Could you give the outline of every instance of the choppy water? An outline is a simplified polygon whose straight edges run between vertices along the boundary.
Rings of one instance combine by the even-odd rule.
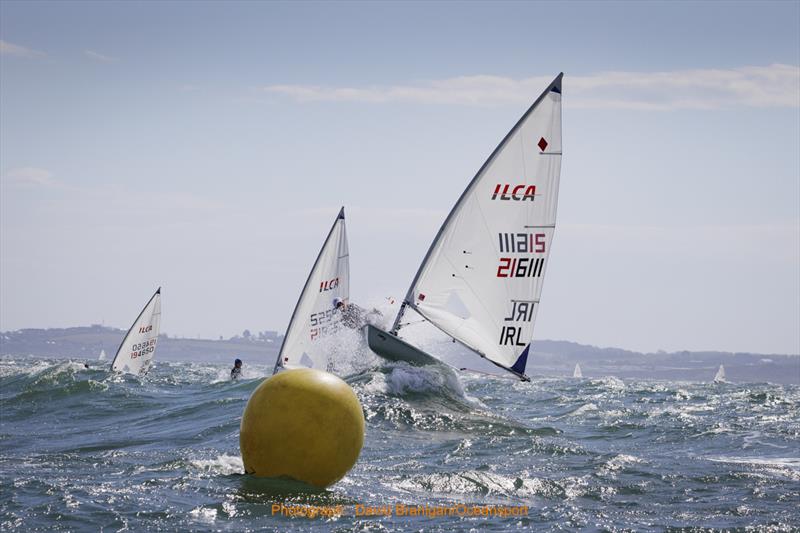
[[[244,475],[238,447],[239,419],[249,396],[271,367],[248,365],[243,381],[229,382],[227,365],[158,362],[146,378],[109,374],[106,363],[58,360],[0,358],[0,529],[41,530],[303,530],[311,528],[329,531],[406,530],[445,531],[520,528],[538,529],[661,530],[668,528],[745,528],[791,530],[800,527],[800,387],[755,383],[727,384],[649,382],[613,379],[535,379],[531,384],[477,375],[455,376],[444,370],[411,368],[401,365],[379,366],[347,378],[364,406],[367,425],[365,444],[357,466],[344,479],[325,492]],[[528,506],[524,517],[354,517],[357,504],[374,506],[417,505],[475,505]],[[272,516],[272,503],[311,506],[342,506],[344,515],[332,519]]]

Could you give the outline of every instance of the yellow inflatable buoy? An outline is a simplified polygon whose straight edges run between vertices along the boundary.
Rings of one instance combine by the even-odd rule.
[[[261,477],[287,477],[322,488],[329,486],[343,477],[356,462],[363,444],[365,422],[360,402],[351,388],[341,379],[329,373],[311,369],[293,369],[280,372],[260,384],[249,399],[242,417],[240,432],[240,448],[246,473]]]

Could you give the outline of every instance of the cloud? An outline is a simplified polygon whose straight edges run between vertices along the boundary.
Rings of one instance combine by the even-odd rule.
[[[33,167],[20,167],[13,168],[2,175],[3,182],[10,185],[31,186],[53,186],[58,183],[53,178],[53,174],[49,171],[44,169]]]
[[[119,58],[104,55],[94,51],[86,49],[88,50],[84,50],[84,55],[89,58],[93,60],[105,63],[110,63],[115,62],[119,60]]]
[[[567,76],[564,83],[565,105],[571,108],[648,110],[713,109],[740,107],[766,108],[771,107],[800,108],[800,66],[774,64],[767,66],[749,66],[730,69],[699,69],[653,72],[605,72],[584,76]],[[358,87],[331,87],[307,85],[271,85],[262,88],[265,92],[289,97],[299,102],[334,102],[448,104],[456,105],[487,106],[527,103],[552,81],[552,77],[532,77],[522,79],[485,75],[449,78],[405,85]]]
[[[0,39],[0,55],[5,55],[21,57],[40,57],[45,55],[43,52],[10,43]]]

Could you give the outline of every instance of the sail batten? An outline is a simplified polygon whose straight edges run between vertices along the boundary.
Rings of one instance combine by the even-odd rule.
[[[406,307],[410,306],[432,324],[488,360],[514,373],[523,375],[554,231],[560,173],[561,137],[561,75],[560,73],[503,139],[465,189],[441,226],[410,286],[391,331],[397,333]]]
[[[337,299],[347,305],[349,297],[349,251],[346,232],[344,207],[342,207],[328,233],[306,281],[292,315],[277,358],[273,373],[286,366],[305,366],[324,370],[328,367],[326,354],[318,346],[320,341],[331,334],[336,329],[340,317],[333,305]]]

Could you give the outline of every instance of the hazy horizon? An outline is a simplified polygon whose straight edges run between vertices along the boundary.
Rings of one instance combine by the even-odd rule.
[[[568,339],[534,338],[534,343],[566,343],[589,347],[601,350],[619,350],[646,355],[691,353],[715,353],[761,355],[767,356],[771,355],[793,357],[800,357],[800,353],[760,352],[750,352],[738,350],[677,350],[671,351],[657,350],[642,352],[618,345],[598,345],[583,343]],[[243,336],[245,330],[249,331],[254,338],[258,338],[259,334],[275,333],[277,338],[283,338],[285,331],[267,328],[262,330],[253,330],[245,328],[239,332],[229,336],[204,337],[200,336],[186,336],[178,334],[173,334],[168,331],[161,331],[159,335],[176,340],[226,342],[247,338]],[[130,328],[102,324],[89,324],[85,325],[78,325],[48,328],[33,327],[29,328],[20,328],[13,330],[0,330],[0,334],[4,334],[30,330],[40,330],[44,331],[77,328],[90,328],[98,326],[116,331],[124,334]],[[450,342],[441,334],[434,332],[435,335],[442,335],[438,341],[426,335],[427,342]],[[487,363],[487,368],[493,369]],[[259,339],[256,343],[263,343]]]

